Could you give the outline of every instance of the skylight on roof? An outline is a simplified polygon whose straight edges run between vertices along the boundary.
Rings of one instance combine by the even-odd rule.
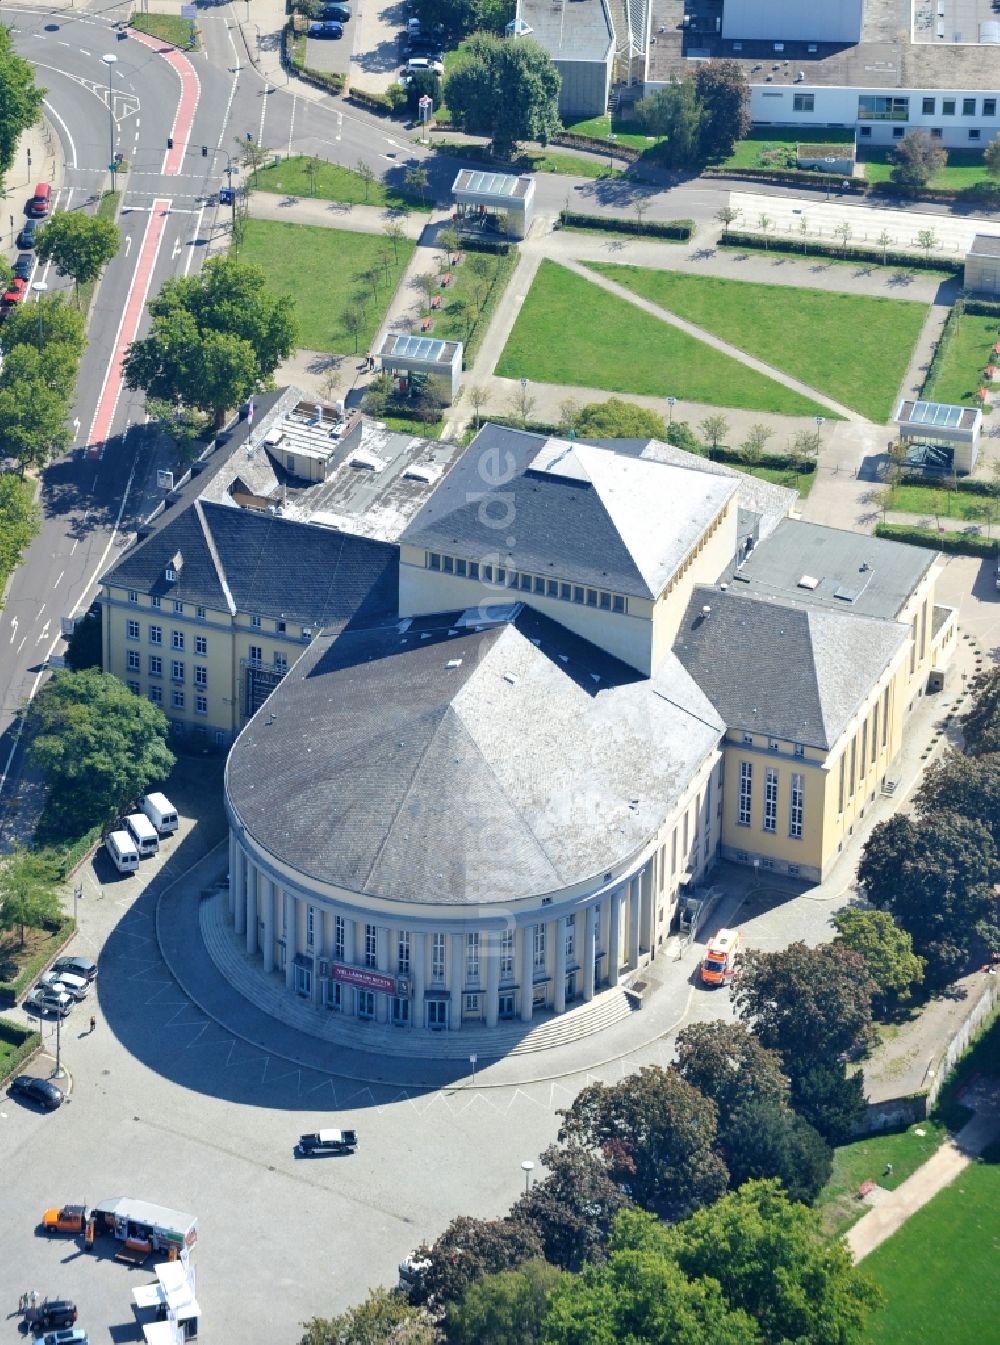
[[[817,588],[819,584],[819,579],[808,574],[803,574],[797,582],[797,586],[811,591]]]

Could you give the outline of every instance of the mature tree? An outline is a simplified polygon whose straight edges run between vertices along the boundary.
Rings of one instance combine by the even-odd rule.
[[[671,166],[681,168],[688,167],[697,162],[700,156],[705,112],[692,78],[676,79],[638,102],[635,111],[640,124],[648,135],[664,137],[666,141],[659,151]]]
[[[985,169],[990,176],[1000,182],[1000,133],[989,144],[984,151],[983,158]]]
[[[894,146],[893,155],[894,165],[890,173],[891,181],[907,188],[918,190],[924,188],[932,176],[947,164],[947,152],[939,141],[924,130],[912,129]]]
[[[930,818],[942,812],[950,811],[981,822],[990,830],[995,846],[1000,842],[1000,753],[990,753],[971,757],[956,751],[949,751],[928,767],[914,799],[916,807],[921,816]]]
[[[612,396],[607,401],[585,405],[578,413],[573,427],[581,438],[646,438],[665,439],[666,429],[663,418],[654,411]]]
[[[1000,752],[1000,668],[995,667],[975,679],[971,686],[973,695],[970,709],[962,718],[961,723],[966,750],[974,756],[992,752]]]
[[[720,156],[725,157],[732,153],[735,143],[746,136],[751,127],[749,83],[740,63],[732,60],[714,60],[697,64],[694,83],[702,109],[701,136],[701,150],[704,157]]]
[[[862,956],[841,945],[825,944],[814,948],[798,941],[779,951],[749,950],[742,955],[740,973],[733,985],[733,1000],[738,1018],[749,1024],[764,1046],[781,1054],[788,1077],[794,1079],[804,1063],[834,1059],[867,1044],[871,1031],[871,994],[874,986]]]
[[[784,1101],[762,1098],[745,1103],[737,1108],[720,1128],[720,1145],[730,1172],[732,1188],[737,1189],[750,1179],[773,1178],[779,1179],[792,1200],[812,1204],[829,1179],[833,1163],[832,1150],[815,1126],[797,1113]]]
[[[726,417],[720,414],[711,414],[703,419],[698,426],[707,444],[714,450],[722,444],[730,431],[730,425]]]
[[[404,180],[406,186],[410,191],[419,192],[422,203],[426,203],[426,191],[429,184],[429,176],[426,168],[420,165],[416,165],[405,169]]]
[[[13,28],[0,25],[0,89],[4,90],[0,103],[0,177],[6,174],[13,165],[18,144],[22,133],[41,119],[44,90],[34,84],[34,68],[30,62],[17,54],[14,49]]]
[[[701,456],[701,445],[687,420],[675,420],[667,427],[666,442],[695,455]]]
[[[982,822],[945,811],[914,820],[900,815],[874,828],[864,850],[857,877],[872,904],[891,913],[898,925],[912,936],[914,951],[926,961],[926,981],[934,987],[945,985],[961,973],[968,961],[975,935],[994,941],[998,925],[997,899],[994,887],[998,872],[997,852],[990,831]]]
[[[645,1067],[614,1085],[594,1084],[586,1086],[562,1115],[559,1141],[579,1144],[602,1152],[612,1179],[628,1186],[637,1203],[671,1218],[680,1218],[701,1205],[713,1202],[725,1189],[729,1178],[725,1165],[715,1150],[717,1126],[717,1108],[671,1068]]]
[[[297,336],[291,297],[270,295],[264,269],[225,257],[211,258],[198,276],[169,279],[148,306],[153,321],[150,335],[131,344],[124,364],[127,384],[157,398],[211,413],[216,426],[222,425],[227,411],[270,382],[277,365],[291,354]]]
[[[798,1114],[814,1127],[829,1145],[839,1146],[855,1136],[866,1111],[863,1073],[859,1070],[849,1074],[845,1063],[840,1060],[804,1062],[793,1073],[791,1102]]]
[[[66,395],[61,391],[50,389],[41,379],[15,386],[0,386],[0,452],[15,459],[23,473],[27,467],[42,467],[51,459],[64,451],[73,437],[65,421],[67,410]]]
[[[731,226],[739,217],[742,212],[738,209],[727,205],[719,209],[713,217],[722,224],[722,234],[724,239]]]
[[[17,846],[0,860],[0,930],[18,929],[19,945],[23,948],[25,927],[38,928],[57,922],[62,914],[55,884],[58,876],[51,860],[42,852],[33,852]]]
[[[832,921],[839,932],[834,942],[843,944],[861,955],[877,988],[875,994],[883,1006],[910,998],[912,987],[923,980],[924,960],[913,952],[913,943],[910,934],[898,927],[889,912],[851,907],[838,913]]]
[[[393,261],[398,263],[398,250],[400,242],[405,239],[405,232],[398,219],[392,218],[383,227],[383,234],[391,245],[393,250]]]
[[[416,118],[420,111],[420,99],[426,96],[432,100],[432,108],[436,110],[440,107],[442,100],[442,84],[440,76],[431,69],[411,71],[406,88],[407,109],[412,117]]]
[[[578,1271],[584,1263],[600,1260],[615,1214],[630,1203],[620,1186],[610,1176],[603,1158],[575,1144],[562,1147],[552,1145],[541,1154],[541,1161],[550,1172],[516,1202],[509,1217],[527,1223],[536,1231],[542,1243],[546,1261],[563,1269]]]
[[[55,345],[68,347],[78,361],[87,346],[85,321],[78,308],[61,294],[39,295],[37,302],[29,306],[19,305],[9,312],[0,327],[0,344],[5,356],[18,344],[44,349]]]
[[[299,1345],[434,1345],[436,1338],[433,1322],[425,1310],[408,1303],[405,1298],[380,1286],[371,1291],[365,1302],[332,1319],[314,1318],[305,1323]]]
[[[29,761],[44,774],[57,806],[71,810],[82,827],[111,818],[168,773],[176,760],[166,745],[169,723],[161,710],[146,699],[131,693],[117,677],[91,669],[80,672],[58,670],[36,697],[28,710]]]
[[[720,1127],[739,1110],[755,1101],[783,1102],[787,1099],[789,1086],[778,1051],[766,1048],[743,1023],[714,1021],[690,1024],[679,1032],[676,1041],[676,1070],[685,1080],[716,1105]]]
[[[493,154],[502,159],[512,157],[520,140],[545,141],[559,129],[558,101],[561,79],[547,51],[531,37],[512,41],[479,32],[465,44],[463,58],[445,80],[443,96],[456,124],[467,132],[490,135]]]
[[[36,254],[42,263],[52,262],[59,273],[74,280],[78,300],[80,284],[96,280],[104,266],[116,256],[121,246],[121,234],[114,221],[106,217],[65,210],[56,213],[40,232],[36,246]]]
[[[791,451],[794,456],[806,459],[816,458],[822,446],[822,439],[820,433],[816,430],[803,429],[798,431],[792,440]]]
[[[541,1345],[550,1295],[563,1277],[562,1271],[542,1260],[530,1260],[516,1270],[489,1275],[469,1285],[459,1303],[449,1305],[446,1323],[446,1340],[451,1345]]]
[[[417,1277],[411,1293],[412,1301],[442,1307],[461,1299],[469,1285],[486,1275],[515,1270],[526,1261],[543,1258],[542,1242],[533,1227],[511,1218],[487,1220],[461,1216],[456,1218],[431,1246],[421,1245],[414,1254],[414,1261],[428,1263]]]
[[[792,1203],[776,1182],[760,1181],[750,1183],[682,1223],[663,1230],[663,1240],[689,1279],[716,1281],[730,1310],[743,1310],[757,1323],[762,1345],[787,1345],[791,1342],[807,1342],[812,1345],[861,1345],[870,1313],[882,1303],[882,1295],[874,1282],[856,1268],[844,1240],[831,1240],[823,1234],[818,1215],[800,1204]]]
[[[547,1345],[618,1345],[622,1342],[655,1345],[759,1345],[760,1335],[749,1315],[740,1309],[731,1311],[716,1281],[688,1277],[678,1264],[664,1225],[648,1213],[633,1210],[618,1217],[609,1262],[586,1268],[581,1275],[563,1278],[551,1295],[544,1339]]]
[[[100,668],[102,663],[102,617],[100,608],[76,620],[72,633],[68,639],[65,657],[66,666],[73,671],[81,671],[87,668]]]
[[[72,348],[59,342],[40,348],[25,344],[13,345],[5,355],[0,376],[0,387],[16,390],[38,384],[61,399],[65,415],[69,408],[69,401],[74,390],[78,368],[78,360]]]
[[[39,530],[41,514],[30,486],[15,476],[8,474],[0,474],[0,609],[6,580],[20,561],[23,553]]]
[[[773,437],[773,431],[766,425],[762,423],[754,423],[749,429],[740,445],[740,451],[743,461],[749,465],[754,465],[760,461],[768,441]]]

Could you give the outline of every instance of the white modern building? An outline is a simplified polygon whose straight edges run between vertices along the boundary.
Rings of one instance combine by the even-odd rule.
[[[862,34],[863,0],[827,0],[824,4],[804,3],[800,0],[725,0],[722,18],[722,36],[727,39],[796,41],[810,43],[858,43]]]

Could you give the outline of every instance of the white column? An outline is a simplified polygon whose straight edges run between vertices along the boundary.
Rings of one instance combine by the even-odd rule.
[[[272,880],[264,879],[264,908],[263,912],[264,928],[264,942],[263,953],[264,969],[266,973],[272,973],[274,969],[275,918],[276,886]]]
[[[583,942],[583,999],[588,1002],[593,999],[595,991],[595,968],[597,940],[597,908],[594,904],[586,908],[585,915],[585,932]]]
[[[462,934],[451,934],[450,939],[450,954],[451,958],[450,977],[450,991],[451,1005],[449,1017],[449,1026],[452,1031],[460,1031],[462,1020],[462,995],[464,976],[464,940]]]
[[[480,956],[486,960],[486,1027],[496,1027],[498,1023],[499,966],[500,944],[499,933],[491,931],[482,933]]]
[[[350,918],[345,918],[344,957],[344,962],[349,965],[354,963],[356,959],[356,921]],[[342,1001],[344,1014],[356,1014],[357,1006],[356,997],[357,991],[352,987],[345,984],[342,991]]]
[[[639,950],[641,906],[640,883],[638,877],[634,877],[629,883],[628,930],[627,963],[629,969],[633,969],[639,965]]]
[[[646,864],[641,875],[641,910],[640,947],[653,954],[655,950],[655,936],[654,883],[655,855]]]
[[[413,932],[411,936],[411,964],[412,980],[411,1025],[423,1029],[426,1025],[425,1002],[424,997],[426,981],[426,947],[427,935],[422,932]]]
[[[610,903],[609,928],[607,951],[607,974],[609,987],[618,986],[621,961],[621,915],[623,891],[620,889],[611,895]]]
[[[317,1006],[321,1004],[321,990],[319,974],[319,961],[323,951],[323,938],[324,926],[322,909],[318,907],[313,907],[314,935],[314,942],[311,950],[313,957],[311,992],[312,1003]]]
[[[389,929],[380,925],[376,931],[376,946],[377,968],[381,973],[388,973],[389,967]],[[385,1024],[388,1020],[389,996],[381,992],[376,992],[376,1021]]]
[[[554,970],[555,981],[553,1002],[553,1006],[556,1013],[564,1013],[566,1008],[566,924],[564,918],[558,918],[549,925],[555,943]]]
[[[235,920],[238,869],[237,860],[239,849],[235,833],[230,829],[229,838],[229,861],[228,876],[229,880],[228,897],[228,907],[230,918]]]
[[[522,1022],[531,1022],[533,1014],[533,925],[521,926],[519,933],[520,955],[521,1017]]]
[[[247,857],[237,841],[236,850],[236,860],[234,876],[235,881],[234,896],[235,905],[234,914],[235,930],[237,934],[245,934],[246,916]]]
[[[332,959],[334,938],[334,911],[324,910],[323,914],[322,933],[320,951],[325,958]]]
[[[294,989],[294,963],[297,946],[297,931],[298,901],[292,894],[285,892],[284,897],[284,912],[285,970],[286,988],[290,990]]]
[[[249,956],[255,955],[258,950],[258,893],[261,876],[256,864],[249,861],[247,865],[246,888],[246,951]]]

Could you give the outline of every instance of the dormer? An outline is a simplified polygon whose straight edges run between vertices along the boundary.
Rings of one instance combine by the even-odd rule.
[[[178,581],[183,564],[183,556],[179,549],[168,562],[164,571],[164,578],[167,583],[174,583]]]

